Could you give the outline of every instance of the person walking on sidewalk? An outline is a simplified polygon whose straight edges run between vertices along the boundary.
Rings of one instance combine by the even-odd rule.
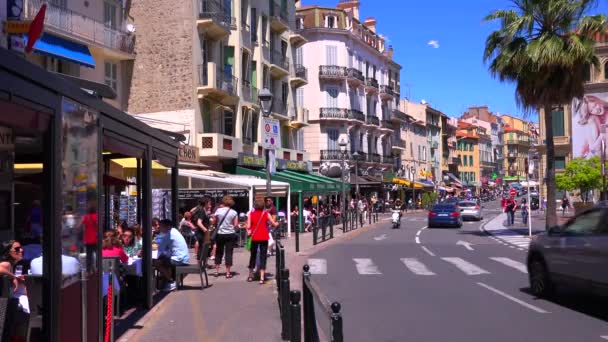
[[[526,199],[523,199],[520,206],[521,211],[522,219],[523,224],[526,225],[528,221],[528,212],[529,208]]]
[[[264,285],[265,277],[265,273],[267,254],[266,254],[269,238],[268,223],[274,227],[278,227],[278,222],[275,221],[269,213],[264,210],[264,201],[261,199],[257,199],[254,203],[254,210],[250,213],[247,224],[248,234],[252,238],[251,249],[251,253],[249,261],[249,275],[247,279],[248,282],[253,281],[253,276],[259,249],[259,265],[260,279],[259,283]]]
[[[564,196],[561,203],[562,211],[562,215],[565,216],[565,215],[568,211],[569,206],[569,202],[568,198],[564,195]]]
[[[216,236],[215,240],[216,244],[215,264],[216,268],[215,277],[219,276],[219,269],[225,252],[226,279],[233,278],[230,270],[233,264],[233,251],[238,239],[237,233],[238,225],[238,213],[231,208],[235,204],[234,199],[230,196],[224,196],[221,204],[219,208],[217,208],[214,214],[218,223]]]
[[[515,212],[516,208],[516,203],[515,199],[511,197],[511,198],[508,199],[506,204],[505,211],[507,214],[507,224],[510,225],[514,225]]]

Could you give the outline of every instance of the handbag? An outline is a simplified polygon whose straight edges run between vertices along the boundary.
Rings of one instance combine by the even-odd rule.
[[[252,236],[248,236],[245,244],[245,248],[247,251],[251,251],[252,243],[252,238],[255,234],[256,231],[257,233],[257,229],[258,229],[262,219],[263,218],[266,211],[263,211],[263,212],[260,216],[255,229],[251,235]]]

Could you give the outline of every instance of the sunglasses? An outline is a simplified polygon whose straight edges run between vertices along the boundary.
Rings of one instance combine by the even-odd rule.
[[[23,251],[22,247],[16,247],[10,251],[17,253],[18,253]]]

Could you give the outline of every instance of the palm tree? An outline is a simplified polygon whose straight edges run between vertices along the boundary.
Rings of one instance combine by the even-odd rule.
[[[527,114],[540,109],[545,121],[547,152],[546,180],[547,188],[547,228],[557,224],[556,209],[553,130],[551,113],[554,106],[571,103],[572,99],[583,95],[586,70],[591,66],[599,67],[599,62],[594,53],[594,35],[605,32],[606,24],[606,15],[587,15],[596,5],[597,0],[511,0],[514,6],[506,10],[497,10],[485,17],[484,21],[498,21],[501,27],[489,35],[485,43],[484,62],[488,63],[491,74],[502,82],[512,82],[516,84],[516,98],[518,106]]]

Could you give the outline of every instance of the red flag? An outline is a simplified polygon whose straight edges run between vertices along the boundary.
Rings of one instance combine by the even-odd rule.
[[[28,42],[25,50],[28,54],[32,51],[33,47],[36,42],[40,37],[43,31],[44,25],[45,14],[47,5],[43,4],[31,24],[28,33]]]

